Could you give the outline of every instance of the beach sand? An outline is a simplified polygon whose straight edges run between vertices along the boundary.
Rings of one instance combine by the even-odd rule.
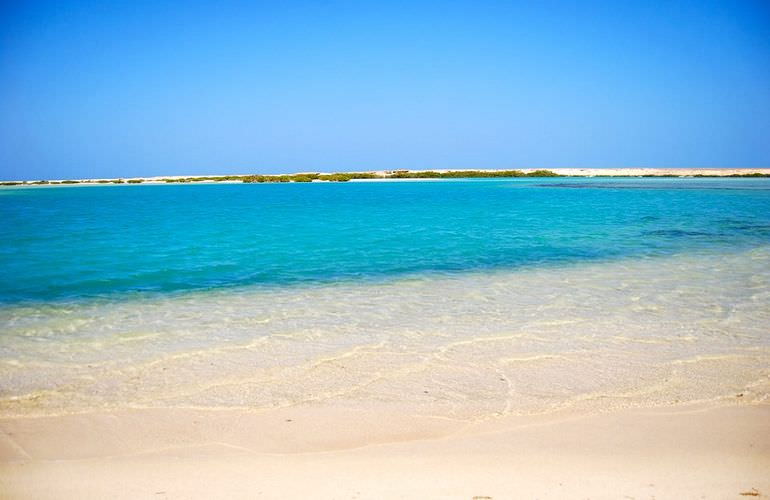
[[[140,410],[53,417],[3,419],[0,423],[0,498],[397,498],[748,498],[770,495],[770,404],[750,405],[737,402],[727,405],[625,410],[590,416],[511,417],[468,425],[444,419],[424,419],[340,409],[286,409],[263,413],[238,411]]]

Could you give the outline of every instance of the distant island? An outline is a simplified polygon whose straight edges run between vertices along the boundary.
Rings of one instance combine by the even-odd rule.
[[[44,180],[24,181],[1,181],[0,186],[72,185],[81,184],[149,184],[204,183],[277,183],[298,182],[302,183],[315,182],[344,182],[358,180],[440,179],[473,178],[515,178],[538,177],[661,177],[665,178],[692,177],[770,177],[770,168],[751,169],[741,168],[559,168],[553,169],[496,170],[492,169],[466,170],[441,169],[437,170],[390,170],[328,173],[314,172],[303,172],[291,174],[254,174],[232,175],[182,176],[85,179]]]

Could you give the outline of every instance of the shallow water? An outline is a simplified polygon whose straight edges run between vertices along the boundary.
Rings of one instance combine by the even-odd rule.
[[[661,405],[714,399],[767,400],[770,386],[770,185],[766,180],[632,180],[617,189],[598,179],[265,186],[163,186],[64,188],[2,191],[2,209],[26,223],[3,227],[3,304],[0,308],[0,408],[1,414],[56,414],[105,408],[176,407],[268,409],[296,405],[340,405],[361,408],[396,405],[410,413],[469,420],[574,409],[597,411],[619,407]],[[249,269],[231,275],[220,264],[231,259]],[[53,227],[31,236],[45,213]],[[562,188],[564,183],[579,183],[587,189]],[[157,236],[163,223],[170,232]]]

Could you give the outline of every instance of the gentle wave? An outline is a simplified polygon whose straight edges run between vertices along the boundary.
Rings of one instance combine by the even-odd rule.
[[[301,405],[351,405],[359,408],[398,404],[406,413],[472,420],[574,409],[597,411],[619,407],[661,405],[724,398],[763,402],[770,392],[770,347],[766,325],[770,324],[770,246],[744,251],[654,258],[511,272],[472,273],[450,277],[420,277],[383,283],[199,292],[177,296],[81,303],[6,306],[0,310],[3,333],[0,349],[0,411],[3,415],[56,414],[108,408],[173,407],[264,409]]]

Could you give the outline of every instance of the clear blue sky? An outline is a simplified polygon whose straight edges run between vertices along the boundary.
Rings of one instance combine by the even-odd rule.
[[[173,174],[273,172],[399,168],[507,168],[585,166],[770,166],[770,3],[766,0],[612,1],[262,2],[63,1],[0,1],[0,178],[61,178]]]

